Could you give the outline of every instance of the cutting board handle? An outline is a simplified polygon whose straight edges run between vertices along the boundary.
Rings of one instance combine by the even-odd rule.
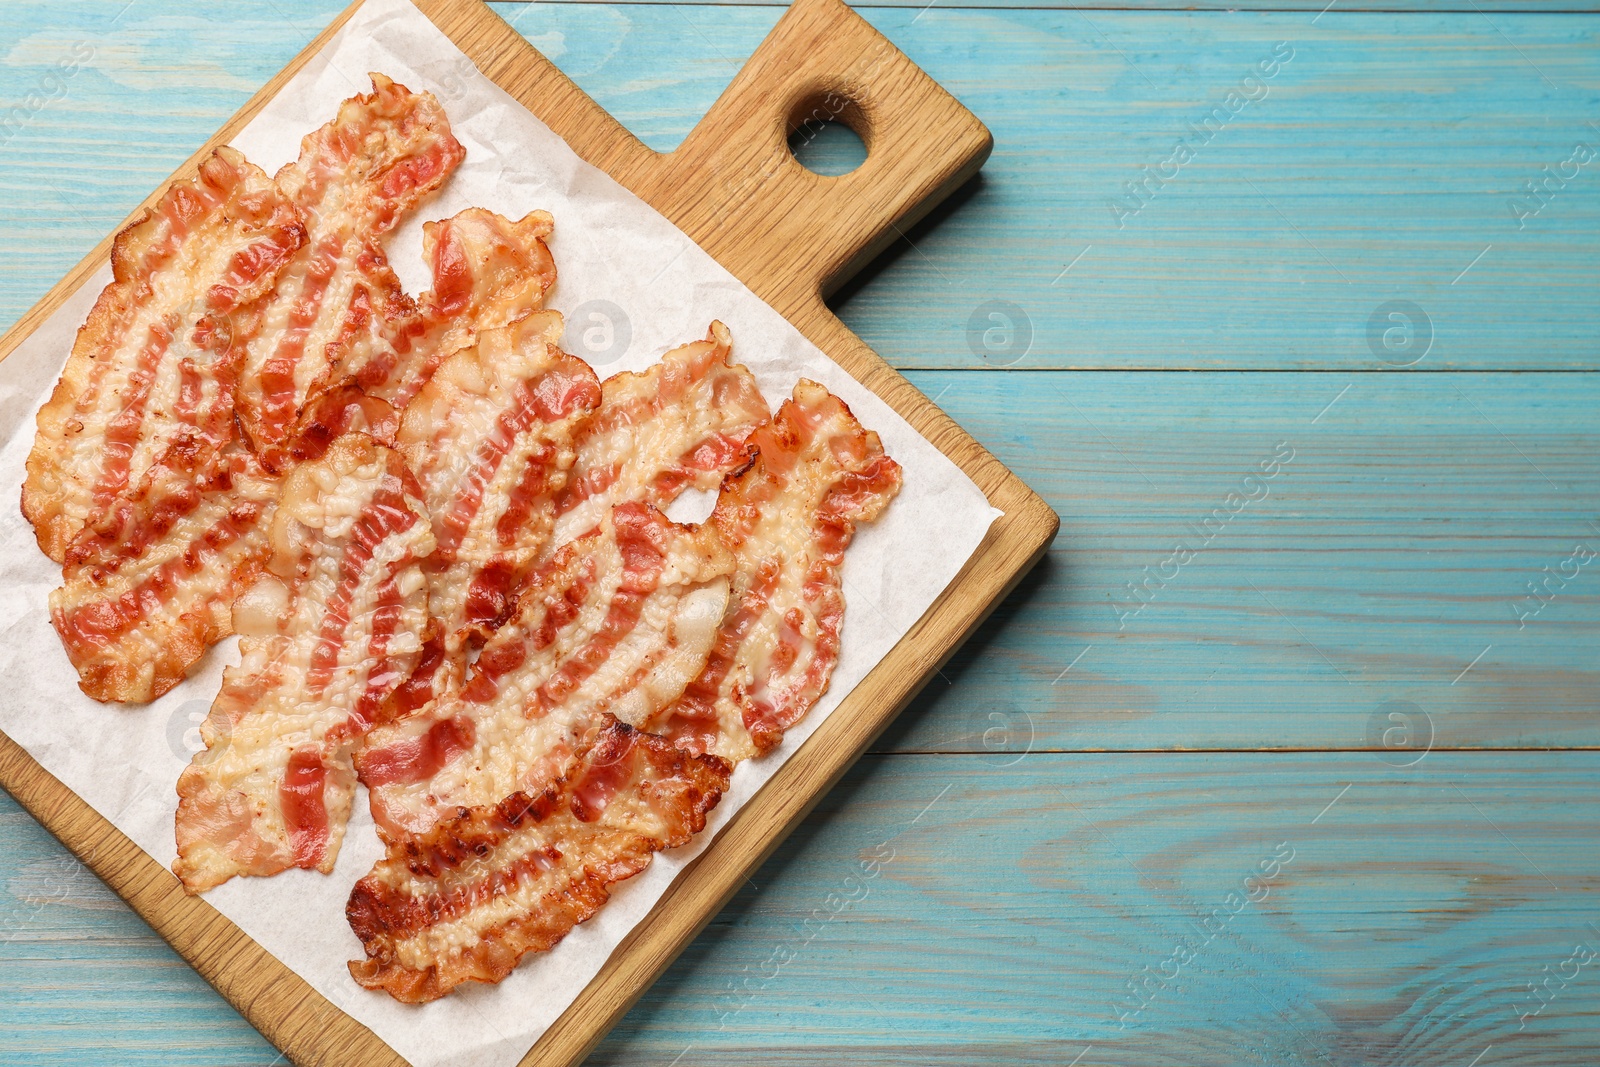
[[[980,168],[993,144],[986,126],[841,0],[796,0],[679,149],[658,158],[651,190],[675,207],[718,220],[700,243],[741,278],[783,278],[784,292],[759,294],[781,309],[795,298],[814,300],[838,286]],[[854,172],[822,177],[799,164],[788,147],[788,135],[807,121],[841,120],[862,138],[867,158]]]

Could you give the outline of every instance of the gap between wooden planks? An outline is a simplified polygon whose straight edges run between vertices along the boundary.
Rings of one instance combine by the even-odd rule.
[[[1046,549],[1059,522],[1048,506],[847,330],[822,302],[823,291],[849,276],[982,166],[992,142],[984,126],[839,0],[798,0],[681,147],[666,156],[648,150],[478,0],[426,0],[420,6],[482,70],[564,137],[575,150],[656,207],[963,468],[1005,514],[941,598],[679,880],[523,1062],[528,1064],[575,1065],[721,906]],[[112,886],[259,1029],[301,1065],[386,1065],[401,1062],[393,1051],[332,1005],[203,901],[183,895],[174,878],[42,769],[8,738],[0,742],[0,783]],[[827,179],[805,170],[788,155],[786,133],[805,116],[837,101],[868,147],[868,161],[849,175]],[[353,5],[257,95],[174,176],[189,177],[202,156],[231,137],[351,17]],[[105,260],[109,237],[0,340],[0,359],[7,355]]]

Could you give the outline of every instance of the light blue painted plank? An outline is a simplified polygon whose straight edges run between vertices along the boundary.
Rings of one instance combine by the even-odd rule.
[[[868,757],[834,790],[591,1057],[592,1065],[681,1063],[1066,1065],[1091,1045],[1079,1066],[1310,1064],[1463,1067],[1492,1044],[1484,1063],[1590,1067],[1600,1054],[1592,963],[1519,1032],[1518,1012],[1536,1006],[1525,987],[1559,970],[1577,942],[1600,950],[1593,923],[1597,861],[1592,847],[1600,753],[1436,753],[1403,770],[1369,756],[1218,754],[1031,755],[1017,762],[981,757]],[[173,997],[163,983],[180,972],[103,970],[79,961],[109,954],[130,919],[113,912],[53,906],[30,930],[70,932],[71,940],[35,939],[24,960],[0,968],[9,1024],[0,1031],[0,1061],[34,1063],[266,1063],[225,1029],[210,1060],[158,1049],[151,1034],[164,1025],[175,1045],[197,1044],[212,1025],[211,994]],[[20,814],[0,824],[7,855],[46,858],[55,845],[25,837]],[[1149,967],[1156,977],[1138,1001],[1127,990]],[[30,987],[53,982],[62,994],[45,998]],[[1173,962],[1179,943],[1193,958]]]
[[[269,1067],[278,1053],[157,935],[5,793],[0,792],[0,993],[0,1065],[14,1067],[89,1067],[102,1064],[213,1067]]]
[[[1600,144],[1600,20],[1560,16],[1329,15],[1314,26],[1302,15],[1078,13],[1053,11],[941,12],[935,7],[918,21],[910,11],[872,12],[872,21],[992,127],[997,148],[969,196],[895,252],[892,262],[842,308],[845,320],[897,366],[971,367],[1015,361],[1018,367],[1377,367],[1367,336],[1370,317],[1387,300],[1414,300],[1432,320],[1433,343],[1423,368],[1591,367],[1596,359],[1600,175],[1590,163],[1520,230],[1507,205],[1526,183],[1568,160],[1576,143]],[[1031,320],[1032,344],[989,355],[969,343],[971,315],[989,299],[1017,304]],[[1281,42],[1295,54],[1210,141],[1189,132]],[[1132,217],[1113,213],[1108,206],[1149,165],[1171,176]],[[1180,168],[1172,161],[1180,137],[1196,154]]]
[[[1600,146],[1600,19],[1560,16],[1365,14],[1311,20],[1301,13],[1245,14],[946,10],[868,10],[867,17],[993,128],[997,148],[979,180],[889,254],[869,284],[842,297],[841,316],[892,363],[904,367],[1376,367],[1371,325],[1380,307],[1397,298],[1418,304],[1428,319],[1414,354],[1421,368],[1591,367],[1600,353],[1594,246],[1600,238],[1600,188],[1589,165],[1568,165],[1578,176],[1547,193],[1539,213],[1518,219],[1509,208],[1526,184],[1569,160],[1577,143]],[[624,35],[602,65],[572,71],[581,86],[659,150],[673,147],[709,102],[711,85],[697,80],[692,107],[634,87],[639,71],[658,69],[652,28]],[[776,13],[680,7],[663,20],[675,46],[689,26],[688,46],[741,60]],[[530,37],[559,30],[570,41],[576,21],[612,32],[613,9],[505,6]],[[1190,132],[1264,61],[1277,74],[1247,84],[1260,97],[1205,140]],[[1013,304],[1027,325],[996,351],[980,343],[989,301]],[[1198,148],[1168,184],[1148,180],[1142,205],[1125,188],[1171,158],[1179,136]]]
[[[1578,941],[1600,950],[1591,922],[1597,862],[1589,842],[1595,753],[1436,755],[1405,771],[1368,756],[1148,755],[1031,756],[1012,766],[971,757],[866,759],[807,822],[592,1057],[591,1064],[667,1063],[691,1045],[683,1063],[1033,1064],[1138,1067],[1322,1064],[1466,1067],[1492,1043],[1481,1064],[1590,1065],[1600,1053],[1593,962],[1520,1032],[1516,1006],[1530,1002],[1525,985],[1559,969]],[[1274,854],[1293,858],[1247,888],[1260,899],[1214,921],[1214,938],[1201,926]],[[1139,1014],[1126,986],[1155,972]],[[1173,960],[1180,943],[1193,959]]]
[[[1266,14],[933,10],[869,9],[869,18],[992,125],[997,153],[970,191],[842,303],[843,317],[895,364],[908,367],[977,367],[1017,360],[1016,367],[1375,367],[1368,320],[1389,299],[1412,299],[1428,314],[1433,341],[1421,368],[1590,367],[1597,352],[1596,267],[1591,251],[1600,235],[1600,188],[1587,165],[1519,230],[1507,204],[1525,183],[1567,160],[1577,140],[1600,138],[1600,18],[1560,15],[1331,14],[1313,26],[1303,12]],[[234,4],[235,23],[176,17],[136,3],[120,25],[91,37],[116,4],[24,8],[31,26],[0,71],[0,99],[26,94],[75,40],[103,40],[96,62],[4,146],[0,171],[1,312],[12,319],[335,11],[336,3],[296,3],[286,21],[277,3]],[[504,9],[584,87],[658,149],[676,144],[778,17],[773,7],[514,5]],[[1197,122],[1280,41],[1291,41],[1296,57],[1144,207],[1117,228],[1107,204],[1145,166],[1163,163],[1189,122]],[[991,354],[968,340],[973,312],[991,298],[1020,306],[1031,323],[1031,346]],[[172,93],[173,69],[208,61],[217,57],[184,95]]]
[[[336,0],[243,0],[181,16],[147,0],[89,0],[74,4],[10,3],[5,4],[8,26],[0,53],[0,122],[0,193],[0,321],[9,325],[39,298],[331,20],[343,5]],[[62,62],[77,70],[63,75]]]
[[[914,382],[1049,501],[1063,521],[1049,558],[926,690],[904,731],[883,742],[915,751],[1048,748],[1349,748],[1373,744],[1368,719],[1388,701],[1407,701],[1430,716],[1440,745],[1500,747],[1594,745],[1600,695],[1600,561],[1567,563],[1579,544],[1600,553],[1600,378],[1587,374],[1059,373],[915,372]]]
[[[711,7],[681,4],[621,5],[492,3],[493,8],[641,140],[658,151],[671,151],[703,116],[781,16],[781,10],[756,7]]]

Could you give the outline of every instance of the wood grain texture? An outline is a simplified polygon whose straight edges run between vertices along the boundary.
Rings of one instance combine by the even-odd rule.
[[[693,1063],[1069,1064],[1090,1045],[1079,1066],[1366,1064],[1455,1067],[1496,1046],[1480,1063],[1592,1064],[1598,1039],[1593,964],[1521,1032],[1513,1006],[1529,1001],[1525,985],[1557,970],[1579,940],[1600,948],[1591,920],[1597,860],[1574,842],[1592,839],[1594,754],[1433,754],[1409,770],[1390,768],[1370,756],[1146,755],[908,758],[865,760],[776,859],[742,890],[728,924],[708,931],[592,1059],[595,1064],[668,1063],[688,1045]],[[1294,856],[1209,942],[1200,925],[1283,843]],[[1128,981],[1163,970],[1181,938],[1196,952],[1124,1028]]]
[[[1600,561],[1579,565],[1533,600],[1526,587],[1560,571],[1579,543],[1600,553],[1600,380],[1593,374],[1458,374],[917,372],[912,380],[1043,494],[1064,520],[1049,562],[1026,580],[985,630],[925,692],[904,743],[912,751],[982,751],[983,742],[1076,750],[1170,748],[1356,748],[1369,746],[1368,719],[1386,701],[1410,701],[1431,716],[1439,744],[1455,747],[1594,746],[1600,701]],[[1276,477],[1262,478],[1258,466],[1291,451]],[[1195,553],[1186,563],[1172,556],[1179,543]]]
[[[964,639],[1042,554],[1059,523],[1049,507],[856,338],[823,304],[822,292],[857,269],[980,168],[992,144],[985,127],[839,0],[798,0],[678,150],[663,156],[645,147],[487,7],[472,0],[425,0],[419,7],[482,71],[542,119],[577,152],[653,205],[958,464],[1003,513],[960,573],[898,645],[851,692],[796,756],[785,763],[663,896],[523,1061],[556,1067],[578,1062]],[[400,1058],[199,899],[184,896],[175,879],[4,737],[0,737],[0,784],[120,894],[268,1037],[299,1065],[389,1065]],[[826,179],[799,166],[786,147],[786,134],[821,102],[839,100],[871,151],[866,163],[848,175]],[[341,15],[179,168],[173,179],[189,177],[204,154],[229,139],[360,5]],[[0,359],[10,352],[105,260],[110,234],[0,340]]]
[[[1600,1049],[1592,964],[1521,1031],[1518,1013],[1534,1005],[1525,986],[1557,970],[1579,941],[1600,949],[1591,903],[1600,871],[1589,842],[1598,811],[1593,787],[1600,753],[1433,753],[1412,768],[1392,768],[1370,755],[1155,754],[869,757],[855,767],[589,1059],[590,1064],[741,1064],[1065,1065],[1090,1045],[1079,1066],[1314,1064],[1461,1067],[1492,1045],[1481,1063],[1587,1067]],[[103,975],[133,957],[148,971],[84,996],[89,1014],[124,1012],[134,1022],[180,1016],[175,992],[148,1009],[129,1002],[129,984],[161,1000],[164,980],[143,957],[160,955],[160,945],[100,920],[85,889],[31,918],[29,939],[1,945],[0,991],[26,1023],[50,1012],[48,988],[82,957]],[[111,1044],[105,1063],[269,1065],[268,1052],[196,1011],[181,1030],[187,1040],[215,1027],[219,1045],[210,1059],[137,1032]],[[1293,852],[1262,898],[1233,914],[1208,942],[1201,920],[1221,908],[1283,843]],[[1124,1028],[1129,981],[1163,968],[1182,938],[1196,953]],[[8,850],[28,831],[16,818],[0,824]],[[85,1062],[44,1056],[29,1063]]]
[[[1509,202],[1583,140],[1600,147],[1600,19],[1586,15],[1345,13],[1337,6],[1313,26],[1305,13],[1168,13],[945,9],[868,9],[865,16],[974,111],[990,117],[1000,148],[959,205],[899,243],[865,290],[846,294],[839,312],[896,367],[1074,367],[1375,367],[1365,328],[1373,311],[1387,299],[1412,299],[1430,315],[1435,343],[1419,369],[1580,368],[1594,355],[1600,312],[1590,295],[1600,283],[1590,251],[1600,237],[1600,183],[1589,164],[1520,229]],[[17,315],[137,201],[336,9],[325,0],[231,3],[229,24],[172,15],[141,0],[107,33],[117,2],[73,7],[22,38],[28,55],[49,62],[75,40],[104,40],[100,58],[7,144],[0,218],[19,229],[0,262],[21,281],[0,293],[0,313]],[[673,148],[778,18],[774,7],[503,5],[499,9],[656,150]],[[1296,57],[1135,215],[1117,224],[1107,204],[1171,154],[1175,140],[1220,102],[1280,40],[1292,43]],[[992,364],[968,342],[968,323],[979,304],[996,298],[1020,306],[1031,321],[1032,344]],[[42,74],[39,67],[0,68],[4,99],[22,96]],[[192,92],[172,95],[165,70],[183,62],[203,69]],[[100,166],[93,145],[127,144],[116,168]]]

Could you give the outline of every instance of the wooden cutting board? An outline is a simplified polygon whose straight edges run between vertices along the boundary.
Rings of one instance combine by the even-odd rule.
[[[981,167],[993,143],[985,126],[839,0],[797,0],[707,114],[675,152],[658,154],[637,140],[479,0],[417,0],[419,7],[490,77],[593,163],[661,212],[958,464],[1004,513],[951,586],[668,892],[522,1062],[549,1067],[576,1065],[1047,549],[1059,523],[1049,506],[849,331],[826,307],[822,299]],[[375,1067],[405,1062],[361,1025],[331,1004],[207,903],[183,893],[175,877],[0,734],[0,784],[122,896],[255,1026],[301,1067]],[[822,177],[798,165],[787,148],[787,133],[807,119],[839,119],[854,128],[868,147],[865,163],[844,176]],[[343,13],[172,176],[192,177],[199,160],[230,139],[351,16],[359,3]],[[7,356],[108,259],[110,235],[0,340],[0,360]]]

